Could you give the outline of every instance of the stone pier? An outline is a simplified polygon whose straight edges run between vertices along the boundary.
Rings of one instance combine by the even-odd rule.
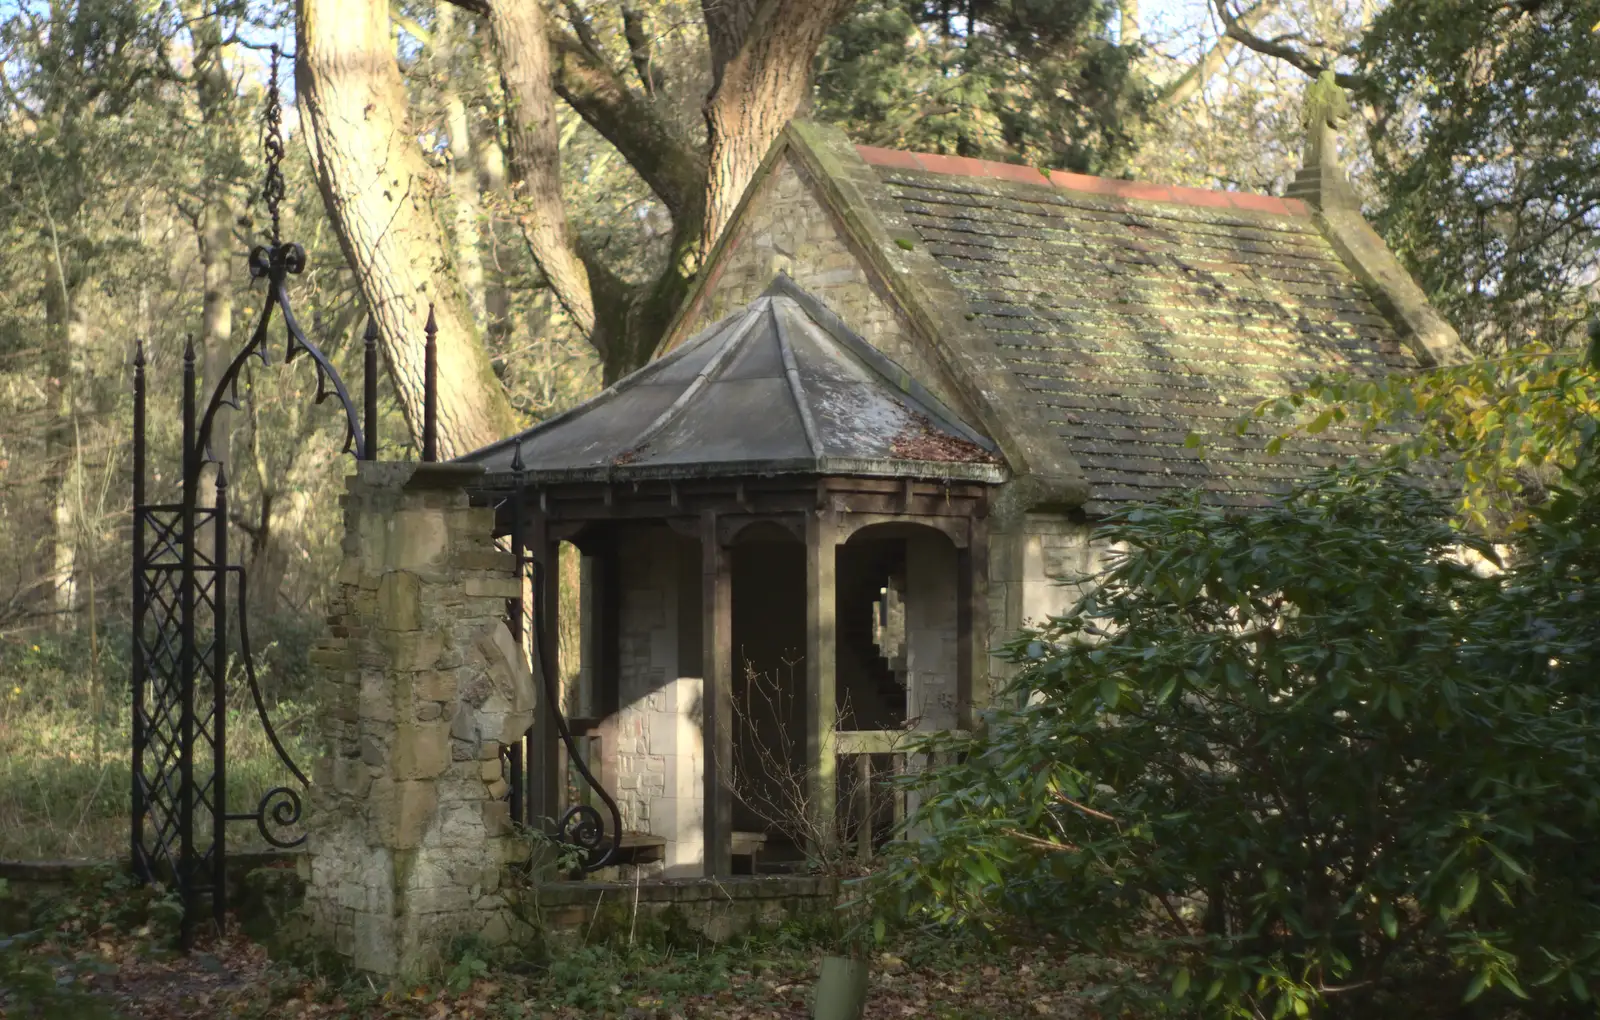
[[[520,594],[513,556],[493,545],[493,510],[470,507],[465,489],[479,469],[449,464],[360,463],[344,497],[346,534],[338,590],[330,606],[328,634],[315,649],[324,758],[317,762],[307,820],[307,909],[315,937],[360,971],[400,978],[436,967],[454,938],[471,935],[493,942],[511,937],[517,924],[501,886],[502,867],[518,853],[510,828],[500,749],[528,730],[535,707],[535,682],[504,621],[507,600]]]

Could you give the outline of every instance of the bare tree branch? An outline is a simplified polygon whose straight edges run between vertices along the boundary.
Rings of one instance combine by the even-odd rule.
[[[1238,39],[1223,33],[1207,51],[1161,93],[1156,102],[1155,113],[1162,114],[1180,106],[1206,86],[1226,65],[1227,59],[1240,44]],[[1280,0],[1260,0],[1257,4],[1238,18],[1239,25],[1246,31],[1252,30],[1277,4]]]
[[[1256,36],[1245,23],[1245,15],[1234,15],[1228,8],[1226,0],[1212,0],[1213,7],[1224,26],[1226,36],[1254,51],[1283,61],[1305,73],[1308,77],[1315,78],[1330,67],[1314,59],[1307,53],[1284,44]],[[1358,88],[1365,84],[1364,77],[1336,71],[1335,76],[1336,83],[1345,88]]]
[[[632,5],[624,3],[621,10],[625,38],[629,46],[630,56],[641,84],[647,95],[654,97],[664,88],[663,75],[652,59],[650,40],[643,14]]]
[[[591,126],[607,139],[636,171],[667,208],[675,221],[688,216],[698,217],[706,173],[705,157],[680,140],[656,110],[624,85],[609,66],[595,59],[572,33],[553,31],[551,41],[554,51],[554,82],[556,93]]]

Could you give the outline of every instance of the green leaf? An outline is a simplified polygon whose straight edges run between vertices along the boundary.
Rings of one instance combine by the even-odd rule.
[[[1398,932],[1398,920],[1392,905],[1386,901],[1380,909],[1380,925],[1385,936],[1391,939],[1397,938]]]
[[[1108,709],[1115,709],[1120,697],[1120,692],[1116,677],[1108,675],[1102,678],[1099,685],[1099,695],[1101,700]]]
[[[1181,999],[1185,997],[1191,982],[1191,975],[1188,967],[1180,967],[1174,976],[1171,987],[1171,997],[1175,999]]]
[[[1463,1002],[1471,1002],[1476,1000],[1491,983],[1491,972],[1486,969],[1476,974],[1468,985],[1463,997]]]
[[[1568,970],[1567,974],[1569,986],[1574,997],[1580,1002],[1587,1002],[1591,998],[1585,979],[1575,970]]]
[[[1478,872],[1469,870],[1464,877],[1457,890],[1457,897],[1451,913],[1456,914],[1462,913],[1469,909],[1476,898],[1480,882]]]

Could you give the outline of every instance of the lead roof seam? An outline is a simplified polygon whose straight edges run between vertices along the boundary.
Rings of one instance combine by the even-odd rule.
[[[800,379],[797,362],[790,342],[785,313],[792,307],[798,307],[794,301],[785,299],[782,305],[777,304],[778,299],[773,299],[773,316],[780,353],[790,391],[796,405],[805,439],[813,457],[820,459],[824,453],[819,433]]]
[[[697,347],[699,341],[710,341],[724,323],[714,323],[684,342],[666,355],[650,363],[638,371],[627,375],[608,386],[591,398],[537,423],[524,430],[455,459],[466,462],[481,462],[498,450],[522,446],[536,435],[583,416],[608,404],[618,395],[644,382],[646,376],[653,376],[684,357],[688,351]]]
[[[766,310],[759,299],[744,316],[744,321],[728,331],[728,338],[678,397],[663,411],[627,446],[620,450],[612,459],[640,450],[686,409],[695,396],[706,388],[737,349]]]

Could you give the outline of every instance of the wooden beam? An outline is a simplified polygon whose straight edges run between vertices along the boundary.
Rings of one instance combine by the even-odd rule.
[[[988,526],[985,518],[975,517],[970,520],[969,540],[966,547],[958,551],[958,654],[957,689],[958,725],[968,729],[976,728],[979,714],[988,706],[990,690],[988,667],[990,662],[988,643],[990,614],[988,587],[989,565]]]
[[[719,540],[717,513],[708,511],[702,518],[703,673],[702,726],[705,759],[704,788],[704,873],[708,878],[732,874],[733,800],[731,785],[733,720],[732,709],[733,656],[732,651],[732,581],[730,556]]]
[[[807,797],[811,830],[817,843],[811,852],[820,854],[830,849],[837,836],[836,813],[836,728],[837,716],[836,670],[836,565],[839,529],[835,514],[824,507],[808,515],[806,538],[807,562],[806,679],[805,718],[806,763],[810,779]]]
[[[548,539],[548,520],[542,515],[536,515],[528,545],[532,554],[540,558],[542,589],[539,595],[541,618],[535,621],[540,685],[537,702],[539,707],[530,737],[528,761],[529,823],[536,826],[546,819],[558,819],[562,811],[561,794],[563,789],[559,732],[548,696],[551,685],[558,689],[561,675],[559,641],[560,585],[559,542]],[[548,681],[544,673],[545,664],[553,672]]]

